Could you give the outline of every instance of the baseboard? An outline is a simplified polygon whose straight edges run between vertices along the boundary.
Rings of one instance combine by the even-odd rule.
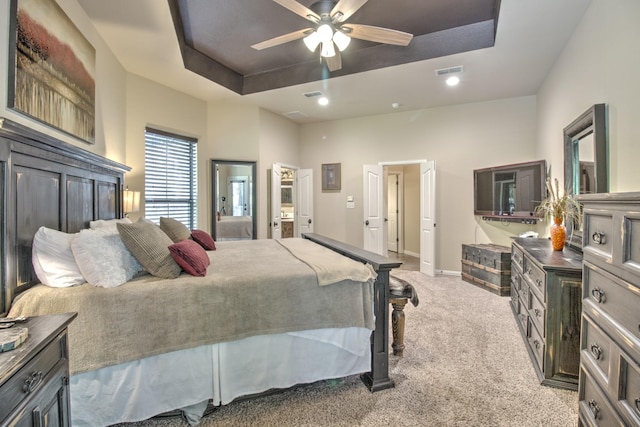
[[[404,254],[410,256],[419,258],[420,256],[420,254],[405,250],[403,253]]]
[[[442,270],[436,270],[436,275],[451,276],[456,276],[460,277],[461,276],[461,272],[460,271]]]

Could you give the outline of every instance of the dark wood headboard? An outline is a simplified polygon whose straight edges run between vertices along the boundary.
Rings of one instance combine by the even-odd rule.
[[[43,226],[67,232],[76,232],[88,226],[91,220],[120,218],[122,214],[121,198],[125,172],[130,171],[129,167],[56,139],[4,118],[0,118],[0,199],[2,203],[0,210],[0,245],[3,261],[1,266],[0,313],[6,314],[15,295],[38,282],[31,263],[31,251],[33,236],[39,228]]]

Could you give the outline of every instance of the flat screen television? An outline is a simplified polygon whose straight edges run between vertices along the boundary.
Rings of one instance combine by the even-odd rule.
[[[489,217],[535,218],[534,208],[546,197],[546,160],[535,161],[492,167],[474,170],[474,214]]]

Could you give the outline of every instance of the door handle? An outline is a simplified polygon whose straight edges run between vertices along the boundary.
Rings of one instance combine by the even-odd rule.
[[[366,226],[370,225],[369,224],[369,220],[366,220],[365,223]]]
[[[312,221],[309,217],[308,222],[309,225],[310,223],[311,225]]]

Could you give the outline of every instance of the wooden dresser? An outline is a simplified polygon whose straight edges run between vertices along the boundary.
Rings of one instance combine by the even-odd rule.
[[[580,339],[582,254],[566,247],[563,251],[553,251],[549,239],[517,238],[512,244],[511,279],[511,305],[518,326],[531,359],[535,371],[541,384],[575,390],[578,386]]]
[[[584,205],[584,222],[583,243],[584,265],[583,310],[579,397],[579,413],[580,425],[593,426],[640,426],[640,193],[581,195],[580,200]]]
[[[68,387],[69,381],[67,332],[68,324],[76,317],[76,313],[34,317],[18,325],[28,327],[29,337],[20,347],[0,354],[0,426],[45,426],[54,427],[70,425],[69,397]]]

